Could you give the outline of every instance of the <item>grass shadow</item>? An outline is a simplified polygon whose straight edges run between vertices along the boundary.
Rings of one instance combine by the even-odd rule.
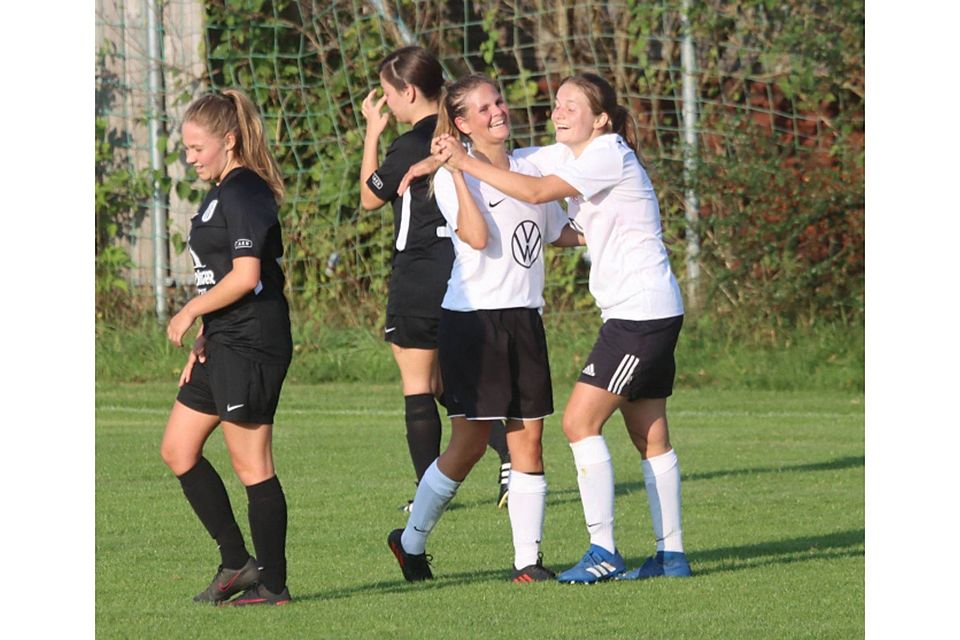
[[[412,590],[433,590],[479,582],[508,582],[510,575],[509,570],[487,570],[483,571],[470,571],[448,574],[438,574],[435,579],[416,583],[409,583],[402,579],[383,581],[358,585],[352,587],[308,594],[296,597],[296,601],[331,600],[349,598],[362,595],[379,595],[395,593],[408,593]]]
[[[865,529],[852,530],[818,536],[808,536],[741,546],[724,547],[687,553],[695,577],[754,569],[762,566],[847,557],[864,557]],[[628,567],[638,566],[644,561],[643,557],[628,557],[627,562]]]
[[[733,469],[691,473],[681,475],[682,482],[694,482],[698,481],[773,473],[809,472],[850,469],[865,466],[865,456],[848,456],[843,458],[815,463],[793,465],[758,467],[739,469]],[[548,496],[548,504],[563,503],[579,499],[579,490],[576,486],[563,489],[551,490]],[[642,481],[621,482],[615,485],[615,495],[624,495],[639,491],[645,491],[645,486]],[[557,497],[573,494],[574,498]]]

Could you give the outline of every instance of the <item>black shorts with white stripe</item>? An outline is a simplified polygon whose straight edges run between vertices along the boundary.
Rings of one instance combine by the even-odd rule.
[[[644,321],[634,321],[614,319],[606,320],[577,381],[604,389],[632,400],[643,398],[664,398],[671,395],[676,371],[674,352],[683,320],[682,316]]]
[[[553,414],[552,387],[545,334],[538,309],[512,308],[463,312],[443,310],[438,335],[439,357],[448,417],[465,417],[472,420],[511,419],[534,420]]]

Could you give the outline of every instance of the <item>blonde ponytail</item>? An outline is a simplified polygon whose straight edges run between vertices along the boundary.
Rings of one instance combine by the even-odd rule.
[[[194,101],[187,109],[183,119],[184,122],[193,122],[204,128],[212,135],[221,136],[232,133],[236,140],[234,154],[239,164],[257,173],[267,184],[279,204],[285,192],[281,172],[267,145],[259,112],[248,96],[241,91],[234,89],[228,89],[218,93],[213,93],[202,96]]]

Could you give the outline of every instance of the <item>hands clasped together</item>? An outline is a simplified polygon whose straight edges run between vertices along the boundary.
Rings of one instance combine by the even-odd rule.
[[[459,171],[467,155],[465,147],[453,136],[449,134],[443,134],[433,138],[431,144],[431,155],[423,160],[411,166],[404,176],[398,188],[398,193],[402,195],[414,179],[434,173],[438,168],[442,166],[452,171]]]

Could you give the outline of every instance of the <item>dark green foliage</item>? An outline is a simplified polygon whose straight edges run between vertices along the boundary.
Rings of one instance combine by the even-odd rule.
[[[687,178],[683,166],[680,38],[684,32],[678,3],[638,1],[576,4],[565,9],[530,0],[507,4],[496,0],[438,3],[404,0],[380,3],[231,0],[206,4],[206,81],[213,87],[239,86],[248,92],[262,109],[270,142],[287,180],[288,195],[280,209],[287,243],[286,266],[293,306],[317,326],[373,327],[381,320],[389,273],[392,215],[388,207],[369,213],[359,208],[358,182],[363,125],[359,102],[377,85],[376,66],[387,52],[406,43],[405,32],[437,53],[451,78],[475,70],[498,78],[513,109],[514,142],[521,145],[552,142],[549,115],[558,80],[572,72],[591,68],[611,80],[638,118],[643,159],[658,190],[667,242],[678,278],[687,286],[685,191],[694,186],[701,205],[701,309],[689,301],[691,315],[706,314],[748,336],[770,327],[784,339],[790,329],[823,321],[862,324],[864,289],[864,3],[780,3],[763,0],[694,2],[689,21],[697,53],[698,113],[698,170]],[[578,251],[548,251],[547,302],[553,311],[585,310],[594,307],[586,288],[587,267]],[[381,154],[399,129],[391,126],[384,136]],[[113,265],[119,256],[102,255],[98,244],[98,259]],[[182,250],[183,238],[174,238],[175,250]]]

